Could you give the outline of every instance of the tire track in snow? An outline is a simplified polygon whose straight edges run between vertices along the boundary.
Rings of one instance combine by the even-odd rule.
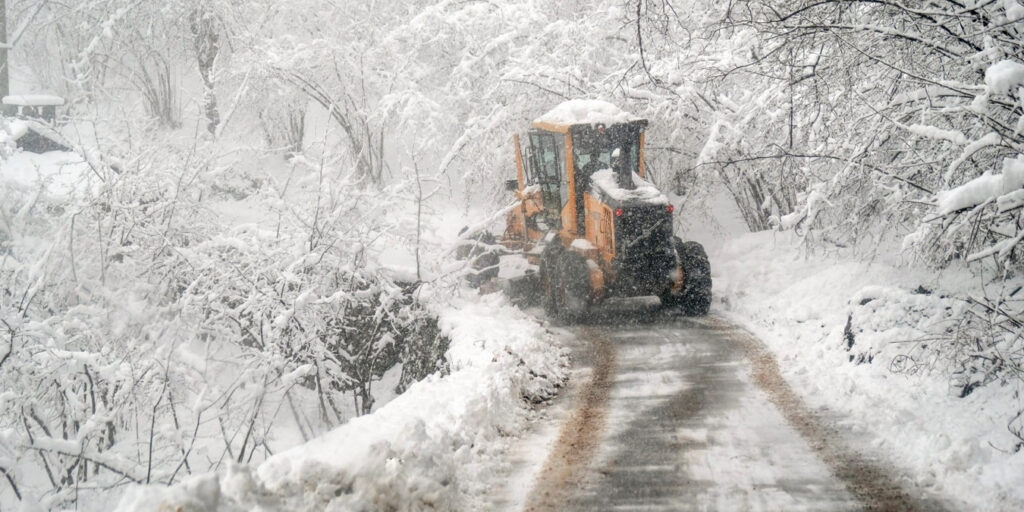
[[[812,449],[831,470],[834,476],[845,483],[849,492],[869,511],[937,511],[947,509],[943,505],[927,498],[911,496],[898,483],[892,471],[846,445],[837,429],[826,425],[822,418],[807,406],[782,377],[775,356],[753,335],[715,317],[712,321],[715,328],[727,332],[743,349],[751,366],[751,376],[757,386],[761,388],[786,419],[809,444]]]
[[[594,326],[577,331],[581,343],[576,352],[577,364],[592,371],[571,396],[572,406],[526,500],[526,511],[592,510],[622,505],[628,508],[702,509],[729,504],[772,504],[780,492],[801,509],[826,510],[844,505],[843,494],[854,509],[895,511],[946,510],[948,505],[913,491],[913,484],[903,488],[894,467],[856,451],[844,439],[844,433],[826,416],[809,408],[782,377],[775,357],[755,336],[715,316],[681,322],[650,313],[629,323],[636,328],[601,328],[602,320],[594,318]],[[649,366],[626,349],[657,345],[651,338],[670,334],[666,342],[698,347],[698,352],[671,363],[697,384],[661,406],[675,420],[669,425],[649,425],[647,420],[627,425],[626,440],[607,440],[607,424],[621,403],[616,403],[614,388],[619,373]],[[748,390],[759,389],[756,400],[773,409],[776,420],[789,425],[787,429],[820,467],[820,481],[797,472],[766,478],[755,471],[793,463],[789,457],[771,455],[772,446],[758,444],[714,445],[718,442],[729,442],[737,432],[716,432],[700,443],[672,436],[673,429],[714,424],[731,410],[746,407],[741,403],[727,403],[730,395],[742,390],[741,380],[732,387],[729,367],[734,360],[743,366]],[[698,459],[711,453],[733,453],[756,463],[753,475],[723,475],[728,479],[720,482],[693,474],[692,469],[721,470],[729,467],[688,467],[687,453]],[[681,454],[676,471],[679,478],[658,474],[660,459],[647,461],[641,453],[652,452]],[[597,457],[608,442],[621,444],[613,448],[638,457],[613,459],[614,475],[602,471]],[[658,480],[633,488],[632,468]],[[785,436],[764,435],[744,439],[787,443]],[[674,492],[658,501],[658,491],[677,488],[679,501],[673,501]],[[679,444],[678,448],[644,445],[660,441]],[[831,479],[842,495],[821,485]],[[644,417],[660,418],[659,409],[644,413]],[[711,403],[701,402],[702,393],[715,396]],[[755,483],[751,490],[742,488],[746,481]],[[767,423],[756,428],[771,427],[770,416]],[[639,343],[628,341],[640,334]],[[603,323],[619,325],[613,318]],[[738,496],[741,501],[727,501]],[[636,502],[645,496],[652,499]]]
[[[581,483],[588,465],[600,444],[603,433],[606,413],[605,409],[614,380],[616,357],[615,347],[607,338],[594,330],[584,329],[584,336],[590,343],[589,351],[593,358],[591,379],[580,387],[578,403],[561,428],[554,446],[548,457],[523,511],[534,512],[561,511],[566,500]]]

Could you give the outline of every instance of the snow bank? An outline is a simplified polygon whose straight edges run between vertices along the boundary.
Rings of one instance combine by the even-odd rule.
[[[1014,193],[1024,187],[1024,157],[1019,156],[1015,159],[1005,159],[1001,174],[985,174],[951,190],[937,192],[937,208],[935,216],[941,217],[950,213],[979,205],[990,200],[1001,201],[1002,197]]]
[[[203,475],[171,487],[135,487],[125,494],[118,511],[174,510],[178,507],[222,511],[249,510],[259,507],[265,510],[470,510],[483,490],[480,483],[508,442],[508,436],[522,430],[529,413],[528,402],[544,400],[554,394],[566,377],[565,353],[536,321],[509,305],[502,295],[494,294],[460,301],[442,313],[439,325],[452,341],[446,356],[452,370],[448,376],[430,376],[370,415],[357,418],[316,439],[270,458],[257,468],[237,465],[218,475]]]
[[[40,191],[44,198],[60,199],[88,189],[97,185],[89,165],[77,153],[53,151],[41,154],[25,152],[16,152],[0,163],[0,188],[24,191]]]
[[[592,185],[598,192],[602,192],[615,200],[624,201],[640,201],[659,205],[668,203],[667,197],[663,194],[652,184],[643,179],[637,174],[633,172],[634,189],[624,189],[619,186],[614,172],[611,168],[595,172],[591,177]]]
[[[925,270],[801,255],[794,233],[761,232],[734,239],[713,255],[718,311],[756,332],[776,355],[784,377],[812,408],[824,407],[839,413],[841,430],[848,431],[849,441],[870,440],[854,446],[868,455],[882,459],[915,479],[914,483],[949,499],[953,509],[1000,510],[1024,510],[1024,452],[1013,453],[1018,440],[1007,431],[1007,422],[1019,405],[1014,388],[995,383],[975,389],[969,396],[959,398],[940,359],[923,347],[939,342],[931,333],[940,332],[963,304],[946,291],[968,292],[973,282],[968,274],[949,269],[939,277]]]
[[[538,118],[533,122],[570,125],[585,124],[609,124],[629,122],[641,119],[608,102],[599,100],[574,99],[563,102],[545,114]]]

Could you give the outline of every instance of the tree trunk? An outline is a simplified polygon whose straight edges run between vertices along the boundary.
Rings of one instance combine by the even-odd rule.
[[[6,0],[0,0],[0,99],[5,96],[9,95],[9,51],[7,38],[6,21]],[[0,105],[0,114],[6,114],[8,110],[6,106]]]
[[[215,91],[215,65],[219,52],[219,36],[216,30],[216,19],[213,14],[204,10],[198,9],[192,12],[191,28],[197,59],[198,70],[204,85],[204,108],[208,123],[207,127],[209,132],[215,136],[220,123],[220,118]]]

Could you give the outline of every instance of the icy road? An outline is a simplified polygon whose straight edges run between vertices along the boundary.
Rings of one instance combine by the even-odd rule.
[[[694,319],[667,316],[649,307],[639,319],[625,324],[614,311],[600,313],[586,325],[570,329],[576,344],[573,349],[577,367],[567,394],[554,409],[546,457],[510,508],[532,511],[591,510],[941,510],[945,508],[919,491],[893,482],[907,482],[881,463],[850,448],[845,438],[822,414],[807,409],[779,375],[775,359],[749,334],[714,316]]]

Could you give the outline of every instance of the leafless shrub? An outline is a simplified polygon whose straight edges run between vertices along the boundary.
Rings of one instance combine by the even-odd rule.
[[[265,99],[265,104],[258,113],[262,130],[267,147],[272,150],[284,150],[285,157],[291,159],[294,155],[301,154],[304,148],[305,126],[307,109],[304,101],[289,94],[273,94]]]

